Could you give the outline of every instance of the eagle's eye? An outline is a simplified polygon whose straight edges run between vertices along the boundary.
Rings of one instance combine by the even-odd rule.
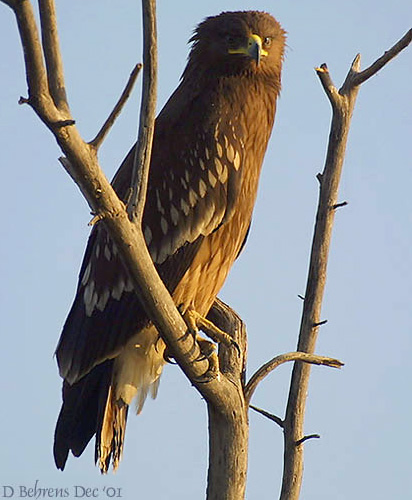
[[[229,46],[233,46],[235,43],[235,37],[233,35],[227,34],[225,38],[227,43]]]
[[[263,47],[268,48],[271,46],[272,42],[272,37],[265,37],[263,40]]]

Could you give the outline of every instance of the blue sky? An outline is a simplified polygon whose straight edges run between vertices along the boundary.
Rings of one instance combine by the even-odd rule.
[[[148,401],[141,416],[130,415],[123,460],[117,473],[102,477],[94,466],[92,445],[80,459],[70,458],[64,473],[55,470],[51,451],[55,421],[60,407],[60,382],[53,354],[66,315],[71,304],[88,232],[89,210],[80,193],[58,163],[59,150],[53,138],[28,107],[16,105],[20,95],[26,95],[22,55],[13,16],[7,7],[0,5],[0,158],[2,181],[2,242],[0,249],[0,330],[1,334],[0,375],[2,450],[0,461],[0,486],[35,486],[68,488],[72,499],[75,485],[99,488],[100,498],[107,498],[107,487],[121,488],[122,497],[160,500],[204,498],[207,463],[206,409],[203,401],[175,365],[166,367],[156,402]],[[307,408],[306,433],[321,433],[322,439],[307,442],[302,499],[326,500],[407,498],[411,494],[410,473],[412,462],[410,375],[412,320],[412,168],[412,106],[411,97],[412,51],[411,47],[361,88],[354,114],[339,198],[350,203],[337,213],[323,313],[328,322],[321,330],[316,352],[342,359],[346,366],[340,371],[316,366],[312,371]],[[331,110],[313,68],[326,61],[336,84],[340,86],[355,54],[361,51],[364,68],[412,27],[412,5],[409,0],[376,3],[369,0],[346,0],[344,9],[339,2],[212,0],[205,2],[159,0],[158,5],[159,51],[159,110],[175,87],[185,64],[191,31],[202,18],[224,10],[257,9],[270,11],[289,33],[283,80],[275,128],[265,162],[252,230],[246,250],[235,266],[220,296],[236,309],[247,323],[249,335],[249,374],[275,354],[295,350],[302,303],[296,296],[304,291],[318,189],[315,176],[323,167]],[[92,138],[113,106],[134,64],[141,59],[140,2],[124,1],[57,1],[60,32],[70,104],[77,124],[86,141]],[[281,483],[283,444],[280,428],[256,414],[251,414],[250,462],[247,499],[276,499]],[[110,178],[135,139],[140,85],[100,152],[101,165]],[[263,383],[254,396],[253,403],[283,417],[291,366],[282,366]]]

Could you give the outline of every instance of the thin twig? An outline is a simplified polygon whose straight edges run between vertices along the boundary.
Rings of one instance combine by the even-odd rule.
[[[55,3],[54,0],[39,0],[39,5],[42,39],[44,56],[46,64],[48,84],[50,94],[56,106],[59,110],[70,114],[65,88],[63,64],[59,43]]]
[[[156,110],[157,88],[157,39],[156,16],[156,4],[155,0],[142,0],[144,41],[143,62],[143,88],[138,137],[135,153],[132,175],[131,188],[127,209],[130,218],[135,220],[141,224],[145,202],[147,187],[150,162]]]
[[[338,203],[332,206],[334,207],[331,207],[335,210],[339,208],[340,208],[344,207],[348,205],[348,202],[347,201],[343,201],[343,202]]]
[[[101,145],[113,125],[120,114],[125,104],[130,96],[131,92],[142,67],[142,63],[138,63],[134,68],[130,75],[127,83],[119,99],[105,122],[93,140],[88,143],[97,150]]]
[[[291,352],[282,354],[275,357],[260,367],[252,376],[248,382],[244,390],[245,398],[247,404],[249,403],[259,383],[270,373],[279,366],[284,363],[292,361],[301,361],[307,363],[327,366],[335,368],[340,368],[345,365],[340,361],[336,359],[328,357],[320,356],[303,352]]]
[[[361,72],[357,73],[353,78],[352,83],[354,85],[360,85],[368,79],[374,75],[381,69],[391,60],[395,57],[412,42],[412,29],[410,29],[405,35],[379,58],[372,64],[367,68]]]
[[[318,434],[309,434],[311,435],[306,435],[300,439],[296,441],[295,445],[298,446],[302,444],[306,441],[312,439],[319,439],[322,437]]]
[[[313,327],[317,327],[325,325],[328,321],[329,320],[322,320],[313,324]]]
[[[269,420],[273,421],[282,428],[283,428],[283,420],[279,417],[264,410],[253,405],[249,405],[250,408],[258,413],[259,413],[269,419]]]

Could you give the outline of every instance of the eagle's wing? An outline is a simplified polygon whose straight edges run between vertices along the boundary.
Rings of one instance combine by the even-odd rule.
[[[232,125],[221,121],[217,126],[200,130],[196,123],[188,124],[184,117],[203,112],[204,105],[200,96],[194,96],[186,105],[192,109],[181,108],[175,104],[181,100],[178,88],[157,120],[143,225],[143,230],[150,253],[160,275],[170,292],[174,290],[190,265],[204,237],[216,230],[231,218],[233,207],[240,189],[243,152],[242,134]],[[70,383],[76,382],[96,365],[116,356],[129,339],[148,322],[117,249],[100,222],[92,231],[81,268],[76,295],[62,332],[56,352],[61,375]],[[125,199],[129,190],[134,154],[133,147],[113,180],[113,185],[120,197]],[[188,130],[199,137],[192,149],[188,149]]]

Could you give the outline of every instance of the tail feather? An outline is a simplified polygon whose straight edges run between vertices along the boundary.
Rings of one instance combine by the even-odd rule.
[[[54,457],[57,468],[63,470],[67,461],[69,450],[76,456],[80,456],[93,436],[96,432],[96,424],[102,406],[106,403],[108,391],[110,386],[113,361],[111,360],[103,363],[95,368],[88,374],[76,383],[71,385],[65,381],[63,383],[63,403],[56,426],[54,444]]]
[[[122,456],[127,420],[128,410],[129,406],[121,401],[114,401],[114,392],[110,386],[104,411],[102,418],[98,418],[98,426],[96,433],[95,462],[97,462],[102,473],[107,473],[111,461],[114,472],[117,468]]]

